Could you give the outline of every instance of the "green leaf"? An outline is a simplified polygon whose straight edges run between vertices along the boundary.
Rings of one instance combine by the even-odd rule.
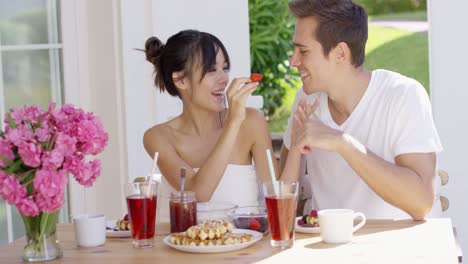
[[[40,232],[39,237],[43,237],[42,236],[45,232],[47,224],[48,219],[50,214],[48,214],[44,212],[40,213],[42,214],[40,222]]]
[[[56,210],[56,211],[50,214],[49,215],[48,220],[46,223],[44,232],[47,234],[51,234],[55,233],[56,224],[57,218],[59,211],[60,210]]]
[[[17,171],[21,166],[23,164],[21,159],[19,159],[10,166],[6,169],[6,173],[9,174],[11,174],[17,172]]]
[[[249,0],[249,16],[250,38],[251,64],[251,72],[256,72],[263,73],[265,77],[259,85],[259,89],[254,93],[264,96],[264,106],[263,110],[267,118],[272,115],[277,111],[278,106],[282,105],[283,98],[286,93],[286,89],[297,89],[298,83],[293,83],[285,81],[286,76],[298,76],[298,72],[284,63],[289,60],[293,50],[292,39],[295,22],[289,14],[288,6],[288,0]],[[268,74],[272,75],[267,78]]]
[[[11,116],[11,113],[8,113],[7,115],[8,119],[8,123],[11,128],[17,128],[17,124],[16,124]]]
[[[13,161],[9,159],[9,158],[1,154],[0,155],[0,159],[2,159],[8,168],[9,167],[13,165]]]
[[[25,229],[26,231],[31,230],[31,223],[33,220],[33,218],[31,217],[24,216],[23,214],[19,213],[23,220],[24,226],[25,224]]]

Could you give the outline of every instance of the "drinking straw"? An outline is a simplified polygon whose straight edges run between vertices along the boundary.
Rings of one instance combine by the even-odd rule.
[[[153,158],[153,163],[152,167],[151,172],[150,174],[146,176],[145,183],[146,186],[147,184],[146,192],[146,196],[150,196],[151,188],[152,187],[150,187],[153,182],[152,179],[155,172],[159,155],[159,153],[157,152],[155,152]]]
[[[159,155],[159,152],[155,152],[153,158],[153,163],[150,175],[147,175],[146,181],[148,182],[150,178],[152,178],[155,173],[156,167],[157,167],[157,163]]]
[[[268,163],[270,174],[272,181],[272,183],[275,195],[279,195],[278,187],[277,184],[276,180],[275,173],[272,160],[271,153],[270,149],[266,149],[266,152]]]
[[[181,197],[181,201],[184,201],[184,193],[185,185],[186,169],[183,167],[182,167],[180,172],[181,176],[180,181],[180,189]]]

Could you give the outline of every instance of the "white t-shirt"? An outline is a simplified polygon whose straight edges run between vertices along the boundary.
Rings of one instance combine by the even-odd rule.
[[[369,85],[359,103],[345,122],[341,125],[337,125],[332,118],[328,106],[328,98],[326,93],[315,93],[307,96],[301,87],[298,91],[284,137],[284,144],[289,150],[291,141],[290,137],[293,115],[301,98],[307,98],[311,104],[319,97],[320,104],[314,115],[326,125],[351,135],[364,145],[371,151],[388,162],[395,163],[394,158],[402,153],[417,153],[440,152],[442,148],[433,120],[430,101],[424,87],[415,80],[387,70],[374,70]],[[315,209],[338,208],[347,208],[362,212],[369,218],[410,218],[408,214],[384,201],[371,189],[364,182],[338,153],[313,149],[311,153],[306,156],[307,162],[308,177],[312,193],[312,202],[311,207]],[[436,215],[437,211],[430,214]]]

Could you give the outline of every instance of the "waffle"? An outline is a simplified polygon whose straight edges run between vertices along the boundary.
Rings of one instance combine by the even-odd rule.
[[[177,245],[190,246],[210,246],[227,245],[231,245],[243,243],[252,240],[252,235],[248,234],[241,234],[225,233],[222,237],[218,238],[203,240],[197,238],[193,239],[187,236],[183,233],[175,233],[170,235],[170,242]]]
[[[252,240],[252,236],[251,234],[241,233],[233,234],[235,233],[227,233],[223,236],[222,240],[222,244],[225,245],[230,245],[248,242]]]
[[[199,224],[191,227],[186,231],[186,235],[188,238],[201,240],[202,241],[207,240],[218,239],[228,232],[232,232],[233,227],[232,223],[226,221],[222,221],[210,220],[211,221],[206,221]]]

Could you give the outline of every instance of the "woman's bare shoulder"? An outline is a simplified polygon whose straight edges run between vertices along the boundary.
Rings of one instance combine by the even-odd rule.
[[[170,129],[171,131],[170,122],[172,121],[167,121],[169,122],[162,123],[154,126],[146,130],[143,137],[143,142],[146,149],[149,150],[153,151],[153,148],[161,147],[162,142],[163,143],[169,143],[170,145],[171,139],[171,134]]]
[[[252,135],[258,135],[262,136],[264,133],[268,133],[268,126],[266,120],[262,111],[252,108],[246,108],[246,119],[244,120],[243,129],[245,131],[249,134]]]
[[[167,132],[168,126],[167,122],[161,124],[155,125],[145,131],[144,135],[145,139],[147,137],[163,136],[168,133]]]
[[[246,117],[245,122],[249,125],[254,125],[258,122],[266,123],[266,120],[262,111],[257,109],[251,108],[246,108]]]

